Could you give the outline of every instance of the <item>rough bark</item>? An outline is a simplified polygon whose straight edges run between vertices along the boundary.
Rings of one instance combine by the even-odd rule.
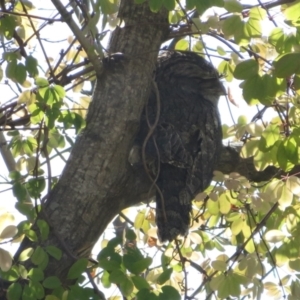
[[[111,59],[106,60],[104,73],[98,78],[93,97],[87,117],[87,127],[77,140],[59,182],[50,194],[44,206],[43,210],[52,230],[48,239],[40,246],[55,245],[62,249],[66,246],[72,254],[77,257],[88,256],[94,244],[113,217],[123,208],[133,203],[134,194],[141,190],[147,180],[143,180],[143,176],[136,176],[135,171],[128,162],[128,155],[138,128],[141,113],[145,102],[148,97],[155,64],[159,48],[168,32],[167,11],[163,10],[156,14],[150,12],[148,3],[141,5],[136,5],[133,0],[123,0],[120,7],[119,17],[125,22],[125,26],[114,31],[109,47],[110,53],[120,52],[124,55],[112,55]],[[46,275],[58,276],[65,283],[67,269],[74,263],[74,258],[65,253],[59,262],[51,258],[46,270]],[[33,244],[26,239],[21,245],[19,253],[23,249]],[[65,243],[63,247],[58,237]]]

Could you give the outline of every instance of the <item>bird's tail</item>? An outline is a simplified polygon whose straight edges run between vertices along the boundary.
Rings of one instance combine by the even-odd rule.
[[[185,236],[187,235],[190,223],[191,201],[191,197],[184,189],[176,196],[169,195],[163,192],[163,199],[157,192],[156,201],[156,221],[158,228],[158,237],[161,242],[174,240],[178,235]]]

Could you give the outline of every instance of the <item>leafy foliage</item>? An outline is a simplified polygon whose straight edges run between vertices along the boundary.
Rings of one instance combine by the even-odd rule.
[[[6,211],[0,211],[0,277],[10,283],[7,289],[7,299],[103,299],[102,291],[114,287],[127,299],[191,299],[197,296],[208,300],[212,295],[217,299],[251,297],[256,300],[268,295],[272,299],[300,299],[300,242],[299,238],[300,210],[299,200],[300,194],[299,163],[300,159],[300,57],[299,40],[300,1],[281,2],[248,5],[236,0],[189,0],[185,1],[165,0],[148,0],[150,11],[168,10],[171,27],[167,48],[184,51],[190,50],[212,59],[229,87],[227,99],[233,106],[243,101],[231,95],[231,89],[241,88],[243,98],[249,107],[256,105],[258,110],[249,123],[244,115],[233,120],[233,125],[223,125],[224,138],[241,143],[240,156],[245,159],[252,158],[256,171],[263,171],[272,166],[278,169],[282,177],[276,174],[268,181],[256,182],[237,173],[225,174],[216,170],[212,186],[198,195],[193,203],[193,220],[188,237],[162,245],[157,240],[154,209],[143,206],[120,212],[120,219],[124,229],[120,234],[116,227],[116,234],[102,240],[101,247],[94,259],[84,257],[76,259],[66,274],[71,283],[66,287],[57,276],[45,275],[50,259],[61,260],[68,254],[62,243],[61,248],[51,245],[41,247],[41,241],[46,241],[52,233],[50,223],[37,218],[45,199],[59,179],[51,170],[55,164],[64,164],[76,137],[85,126],[85,117],[95,79],[92,66],[77,39],[70,35],[62,46],[50,49],[58,58],[54,61],[47,50],[49,35],[45,29],[61,20],[54,17],[39,17],[31,1],[7,1],[1,5],[0,34],[2,39],[0,74],[1,83],[13,92],[12,101],[4,92],[0,108],[1,146],[7,142],[10,155],[15,163],[8,174],[2,176],[2,184],[8,186],[16,200],[15,208],[24,218],[19,224],[14,215]],[[74,9],[78,24],[82,24],[82,32],[93,41],[98,56],[102,57],[105,52],[105,37],[119,22],[117,15],[119,1],[111,0],[87,1]],[[25,237],[35,243],[35,247],[25,248],[14,260],[4,244],[19,241]],[[145,0],[134,0],[139,5]]]

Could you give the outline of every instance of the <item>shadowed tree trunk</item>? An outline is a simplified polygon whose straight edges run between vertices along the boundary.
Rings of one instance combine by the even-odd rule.
[[[51,192],[44,206],[44,212],[51,228],[49,238],[40,246],[54,245],[63,250],[66,246],[72,254],[77,257],[88,256],[94,244],[114,216],[122,209],[138,201],[137,196],[141,199],[141,192],[146,190],[145,186],[148,182],[141,176],[137,176],[128,162],[128,155],[138,128],[141,113],[146,100],[149,95],[153,73],[160,45],[168,33],[167,11],[163,10],[155,14],[150,11],[148,3],[141,5],[136,5],[133,0],[123,0],[120,7],[119,16],[125,23],[124,28],[117,28],[113,33],[109,47],[109,53],[119,52],[124,55],[113,55],[104,62],[104,71],[98,78],[93,97],[87,117],[87,126],[83,133],[78,137],[59,182]],[[74,263],[74,258],[65,253],[59,262],[51,258],[46,270],[46,275],[58,276],[65,283],[67,269]],[[30,241],[24,240],[18,252],[32,245]],[[59,240],[64,241],[64,247]]]

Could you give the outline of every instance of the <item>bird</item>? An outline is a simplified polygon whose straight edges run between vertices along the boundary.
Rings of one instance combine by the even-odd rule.
[[[192,209],[192,201],[196,194],[206,189],[211,182],[216,165],[218,161],[222,144],[222,132],[218,106],[219,97],[225,93],[219,74],[213,66],[201,56],[193,52],[165,51],[159,55],[156,67],[153,87],[141,117],[140,129],[137,135],[137,141],[142,144],[147,140],[143,150],[148,170],[155,182],[156,190],[156,222],[158,229],[158,238],[162,242],[175,240],[178,235],[186,236],[190,226],[190,217]],[[152,124],[156,125],[150,138],[148,134]]]

